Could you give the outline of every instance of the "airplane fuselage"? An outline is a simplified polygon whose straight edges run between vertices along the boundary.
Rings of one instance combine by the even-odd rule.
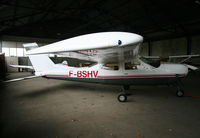
[[[58,71],[55,67],[55,70],[50,72],[45,72],[44,76],[47,78],[58,79],[76,81],[90,82],[107,84],[126,85],[153,85],[155,84],[162,85],[175,83],[177,80],[186,76],[188,72],[188,68],[184,65],[180,64],[173,64],[166,63],[159,65],[161,66],[157,68],[153,68],[146,64],[137,65],[137,69],[126,70],[122,68],[120,68],[117,70],[113,70],[105,69],[102,64],[98,64],[91,67],[72,67],[61,65],[59,65],[59,69]]]

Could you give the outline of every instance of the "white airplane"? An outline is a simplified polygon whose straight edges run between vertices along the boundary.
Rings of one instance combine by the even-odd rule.
[[[185,77],[188,73],[188,68],[197,69],[196,67],[190,66],[183,64],[166,63],[162,63],[158,68],[154,67],[144,62],[140,59],[138,54],[140,46],[143,41],[143,37],[139,35],[133,33],[121,32],[103,32],[101,33],[96,33],[84,35],[68,39],[44,46],[40,47],[35,43],[24,44],[25,49],[35,71],[35,76],[31,77],[24,78],[22,79],[27,79],[41,76],[46,78],[67,80],[88,82],[119,85],[123,86],[123,93],[120,93],[117,98],[121,102],[127,101],[127,96],[129,93],[129,85],[168,85],[172,84],[177,86],[177,90],[176,95],[181,98],[184,94],[183,90],[180,87],[180,80]],[[68,65],[66,61],[62,64],[54,64],[49,57],[45,55],[50,53],[59,54],[64,52],[66,56],[81,59],[91,60],[97,63],[87,67],[73,67]],[[11,80],[6,82],[17,81],[15,80]]]

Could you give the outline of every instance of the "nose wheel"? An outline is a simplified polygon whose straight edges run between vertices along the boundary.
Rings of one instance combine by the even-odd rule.
[[[127,100],[127,96],[131,95],[130,90],[129,92],[130,86],[128,85],[124,85],[123,88],[123,92],[119,94],[117,98],[119,102],[126,102]]]
[[[184,95],[184,91],[179,89],[178,91],[177,89],[176,96],[179,97],[183,97]]]
[[[127,95],[124,93],[120,93],[118,96],[118,101],[121,102],[126,102],[127,100]]]

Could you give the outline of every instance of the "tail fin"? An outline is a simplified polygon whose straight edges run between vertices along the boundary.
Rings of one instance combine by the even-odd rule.
[[[29,43],[23,44],[23,45],[26,50],[27,51],[37,48],[38,48],[38,44],[35,42],[33,43]]]
[[[43,73],[54,68],[55,66],[55,65],[50,58],[46,55],[30,55],[28,56],[30,60],[35,71],[35,75],[38,76],[45,74]],[[25,46],[26,51],[32,50],[33,49],[38,48],[38,47],[37,43],[26,43],[28,44],[23,44],[24,48]]]

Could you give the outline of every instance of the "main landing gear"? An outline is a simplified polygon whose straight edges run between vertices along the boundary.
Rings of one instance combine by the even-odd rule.
[[[126,102],[127,100],[127,96],[131,95],[130,90],[129,92],[130,86],[128,85],[124,85],[123,88],[123,92],[118,95],[118,97],[117,97],[119,102]]]

